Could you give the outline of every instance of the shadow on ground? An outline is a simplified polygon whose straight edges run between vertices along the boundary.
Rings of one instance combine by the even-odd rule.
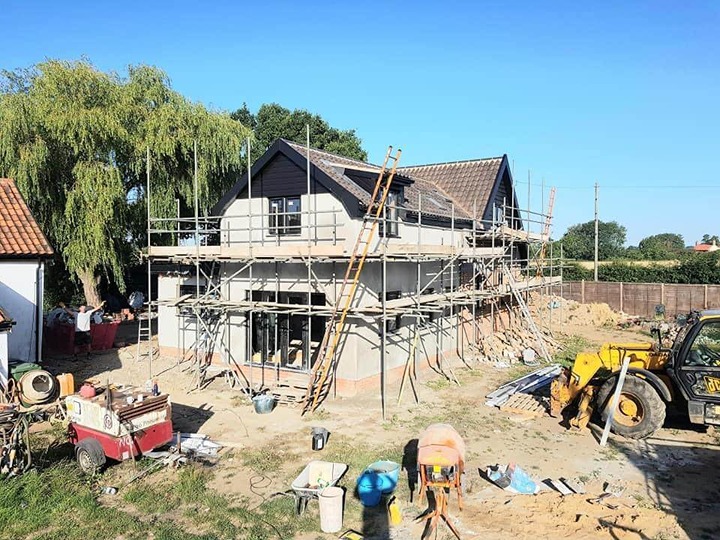
[[[711,540],[717,538],[718,523],[720,525],[720,483],[718,483],[718,466],[720,462],[720,447],[714,444],[699,444],[695,441],[684,440],[682,434],[678,439],[652,438],[632,443],[618,442],[615,446],[643,473],[645,481],[645,495],[637,504],[651,504],[664,511],[674,514],[681,526],[692,540]],[[624,537],[622,533],[612,537],[617,538]],[[612,535],[612,527],[608,528]]]

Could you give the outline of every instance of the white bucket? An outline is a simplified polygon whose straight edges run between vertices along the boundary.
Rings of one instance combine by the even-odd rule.
[[[344,490],[338,487],[331,486],[324,489],[319,495],[320,524],[322,532],[327,533],[334,533],[338,532],[342,529],[343,515]]]

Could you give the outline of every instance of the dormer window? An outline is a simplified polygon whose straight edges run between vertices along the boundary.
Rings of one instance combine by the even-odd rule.
[[[400,193],[396,191],[390,191],[386,199],[384,212],[385,220],[380,222],[380,235],[384,237],[395,237],[399,236],[399,209]]]

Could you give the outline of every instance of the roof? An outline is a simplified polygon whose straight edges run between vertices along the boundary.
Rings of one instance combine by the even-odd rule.
[[[455,204],[455,218],[471,218],[470,214],[463,211],[461,206],[444,191],[432,183],[420,178],[413,177],[403,172],[398,168],[397,176],[403,176],[412,182],[404,189],[405,199],[405,209],[417,212],[420,198],[422,201],[422,214],[448,218],[453,215],[453,204]],[[366,204],[372,194],[368,192],[345,175],[345,170],[349,169],[379,172],[381,167],[377,165],[341,156],[324,151],[310,148],[310,161]],[[293,142],[284,140],[290,147],[302,155],[307,156],[307,147],[298,144]]]
[[[421,178],[444,190],[451,197],[458,202],[461,207],[467,214],[472,215],[475,202],[478,206],[477,211],[481,215],[491,197],[503,164],[503,156],[481,159],[402,167],[398,169],[404,174],[414,178]]]
[[[421,209],[424,216],[471,220],[473,215],[473,202],[477,200],[477,215],[482,216],[497,186],[497,180],[502,171],[506,156],[484,159],[397,168],[396,177],[404,184],[405,209],[413,213]],[[372,194],[345,173],[349,170],[379,173],[381,166],[338,155],[310,147],[309,152],[310,162],[344,193],[366,204]],[[251,175],[255,176],[277,152],[283,152],[304,170],[308,152],[307,146],[279,138],[253,165]],[[224,213],[232,202],[247,185],[247,179],[244,175],[213,209],[213,214],[218,215]]]
[[[0,178],[0,258],[5,258],[49,256],[53,255],[53,250],[48,241],[36,222],[13,179]]]
[[[696,244],[693,248],[694,251],[701,252],[712,252],[717,250],[720,249],[715,243],[711,244]]]

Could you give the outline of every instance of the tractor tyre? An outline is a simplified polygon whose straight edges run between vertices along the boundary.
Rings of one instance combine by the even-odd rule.
[[[77,443],[75,447],[75,455],[79,466],[83,472],[89,475],[93,475],[101,471],[106,462],[106,457],[100,443],[96,439],[88,438]]]
[[[612,431],[617,434],[632,439],[640,439],[650,436],[663,426],[666,415],[666,404],[655,389],[646,381],[636,376],[628,375],[624,383],[615,415],[613,419]],[[602,385],[597,397],[597,410],[601,411],[601,418],[603,423],[607,420],[611,399],[617,383],[617,377],[612,377]]]

